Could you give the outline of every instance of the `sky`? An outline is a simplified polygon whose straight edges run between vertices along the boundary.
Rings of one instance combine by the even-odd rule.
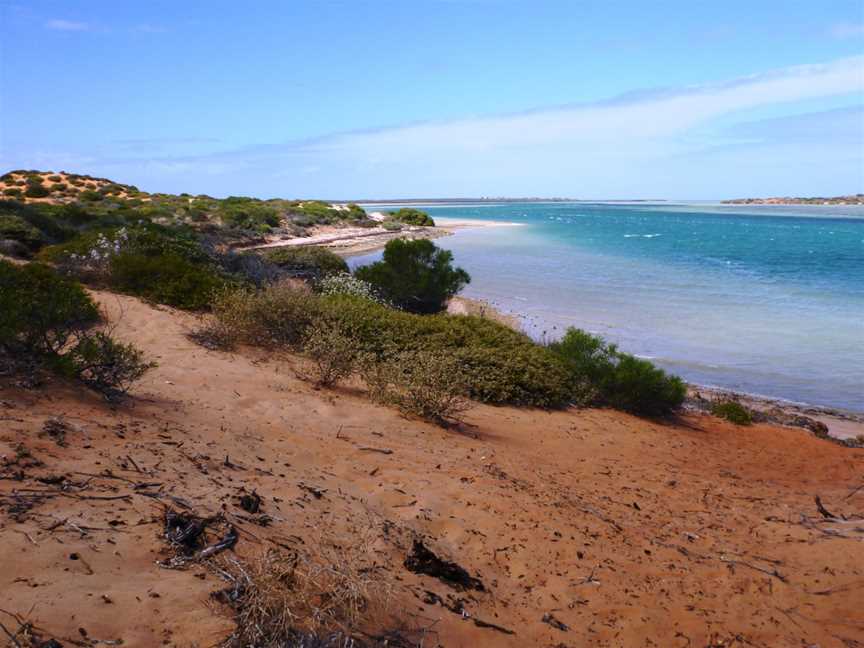
[[[0,172],[20,168],[89,173],[154,191],[297,198],[351,199],[500,196],[521,197],[716,199],[751,196],[864,194],[864,0],[650,0],[341,0],[230,2],[0,0]]]

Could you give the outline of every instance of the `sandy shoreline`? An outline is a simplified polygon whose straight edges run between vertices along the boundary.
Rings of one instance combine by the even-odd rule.
[[[311,236],[275,239],[269,240],[265,243],[241,248],[245,250],[256,250],[300,246],[318,246],[330,248],[336,253],[346,257],[375,251],[384,248],[389,241],[399,238],[405,238],[410,240],[425,239],[433,239],[452,235],[458,230],[472,228],[521,226],[521,224],[499,221],[488,221],[477,219],[440,218],[440,224],[433,227],[405,226],[399,231],[391,231],[381,227],[345,227],[323,226],[315,228]]]

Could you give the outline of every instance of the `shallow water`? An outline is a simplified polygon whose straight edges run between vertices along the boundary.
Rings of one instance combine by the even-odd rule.
[[[570,203],[522,203],[497,205],[425,207],[436,219],[463,218],[516,222],[523,226],[466,229],[435,243],[453,251],[456,261],[473,275],[464,295],[488,299],[502,309],[523,315],[526,330],[537,338],[559,336],[568,325],[584,328],[618,343],[622,349],[650,359],[693,382],[805,403],[864,411],[864,207],[739,207],[693,204],[638,205]],[[352,258],[352,267],[380,257],[380,252]]]

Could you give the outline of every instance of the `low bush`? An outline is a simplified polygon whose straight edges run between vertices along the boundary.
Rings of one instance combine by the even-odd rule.
[[[711,406],[711,413],[715,416],[730,421],[736,425],[745,426],[752,424],[753,420],[751,411],[736,400],[727,399],[714,401]]]
[[[228,284],[229,280],[190,231],[147,223],[138,223],[128,227],[95,229],[83,232],[68,242],[46,248],[39,253],[40,259],[56,264],[63,271],[80,279],[106,286],[118,291],[143,297],[152,301],[190,310],[199,310],[207,307],[214,291]]]
[[[234,276],[244,283],[248,283],[260,288],[276,282],[288,275],[282,268],[257,253],[249,251],[240,253],[229,250],[223,253],[214,253],[214,257],[221,268],[226,272]]]
[[[19,267],[0,261],[0,350],[13,356],[31,358],[79,379],[110,398],[124,393],[154,365],[145,361],[141,352],[131,346],[115,341],[108,332],[91,330],[100,318],[100,311],[80,285],[43,265],[34,263]]]
[[[686,386],[680,378],[668,374],[648,361],[619,351],[615,345],[606,343],[603,339],[578,329],[570,328],[561,340],[548,346],[565,364],[570,375],[574,402],[585,405],[593,403],[606,405],[636,414],[649,416],[666,414],[680,406],[686,393]]]
[[[16,215],[0,213],[0,240],[10,240],[17,241],[22,244],[32,252],[38,250],[42,244],[43,240],[41,232],[23,219]]]
[[[321,295],[328,296],[336,296],[340,295],[356,297],[372,301],[385,306],[391,306],[388,302],[380,296],[377,290],[370,284],[346,272],[338,274],[332,274],[323,278],[317,283],[316,288]]]
[[[317,322],[309,327],[306,332],[303,343],[303,350],[312,363],[312,370],[308,376],[318,387],[330,387],[351,375],[354,371],[358,352],[357,340],[338,329],[323,322]]]
[[[67,184],[63,183],[55,183],[51,185],[51,191],[56,192],[62,192],[66,190],[68,186]]]
[[[299,350],[310,326],[321,317],[323,310],[318,300],[307,290],[303,290],[287,282],[281,282],[259,291],[247,288],[219,290],[210,303],[215,322],[209,326],[220,336],[223,345],[247,344],[255,346],[272,347],[284,346]]]
[[[459,292],[471,280],[466,270],[452,267],[452,253],[438,248],[429,239],[411,240],[396,239],[387,243],[381,261],[355,269],[355,276],[375,286],[385,298],[398,307],[411,312],[424,314],[440,312],[445,308],[447,300]]]
[[[221,202],[219,214],[224,225],[231,227],[258,232],[267,232],[280,224],[280,218],[277,210],[257,200],[241,197],[230,197]]]
[[[151,301],[187,310],[200,310],[208,308],[215,292],[226,285],[225,279],[210,267],[206,265],[194,263],[179,255],[171,253],[152,255],[130,252],[123,252],[110,259],[108,282],[111,288],[121,292],[142,297]]]
[[[41,198],[49,196],[51,192],[40,182],[28,182],[24,195],[30,198]]]
[[[278,266],[290,276],[314,280],[341,273],[347,273],[349,269],[344,259],[327,248],[316,246],[285,246],[265,253],[265,258],[270,262]]]
[[[53,182],[58,182],[62,181],[62,177],[58,175],[54,174],[53,175],[49,175],[47,179]]]
[[[416,226],[435,226],[435,222],[426,212],[412,208],[401,208],[393,212],[389,212],[387,216],[394,221],[400,222],[406,224]]]
[[[106,331],[84,334],[76,345],[64,356],[75,375],[87,385],[110,398],[126,394],[132,385],[142,378],[144,374],[157,364],[144,360],[144,354],[133,346],[116,341]]]
[[[21,197],[23,194],[22,190],[16,187],[11,187],[3,190],[3,194],[7,196],[14,197],[14,198]]]
[[[396,221],[386,220],[381,223],[381,227],[386,230],[391,232],[400,231],[403,229],[403,224]]]
[[[404,413],[416,416],[446,427],[453,423],[458,423],[461,415],[469,408],[470,378],[459,358],[442,350],[418,350],[401,351],[386,358],[366,360],[363,373],[373,399],[396,407]]]
[[[392,354],[395,348],[401,351],[427,351],[451,355],[458,360],[466,377],[471,398],[488,403],[556,407],[568,404],[571,398],[569,375],[561,361],[549,350],[535,343],[527,336],[491,320],[477,317],[441,315],[423,316],[392,309],[362,298],[339,295],[320,298],[321,315],[355,337],[362,352],[384,359]]]
[[[97,307],[79,284],[58,274],[43,264],[31,263],[20,267],[0,260],[0,345],[10,353],[23,353],[39,355],[58,354],[74,338],[97,322],[100,316]]]

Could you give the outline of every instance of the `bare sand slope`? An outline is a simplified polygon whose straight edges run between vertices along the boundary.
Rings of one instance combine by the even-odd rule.
[[[138,344],[161,363],[137,389],[134,402],[115,409],[77,388],[56,382],[28,390],[0,378],[0,500],[0,609],[25,616],[50,635],[80,642],[123,640],[123,646],[212,646],[229,633],[233,623],[208,596],[225,585],[205,568],[163,570],[162,503],[178,496],[199,510],[229,514],[242,530],[235,552],[247,556],[272,545],[313,547],[324,538],[367,548],[392,575],[400,616],[415,628],[427,628],[423,646],[693,646],[864,646],[864,521],[827,520],[816,511],[815,495],[834,516],[863,514],[864,450],[843,448],[800,431],[759,425],[741,429],[709,417],[688,416],[673,424],[652,423],[612,411],[546,412],[479,406],[467,416],[471,425],[464,432],[445,431],[368,403],[355,386],[334,392],[316,391],[295,376],[298,359],[205,351],[183,337],[194,318],[123,297],[98,296],[114,319],[123,311],[117,334]],[[402,564],[415,536],[483,581],[486,591],[458,592],[435,578],[410,573]],[[266,528],[244,521],[235,496],[256,489],[274,522]],[[62,415],[71,426],[64,448],[39,433],[47,419]],[[0,621],[11,630],[17,622],[0,611]]]

